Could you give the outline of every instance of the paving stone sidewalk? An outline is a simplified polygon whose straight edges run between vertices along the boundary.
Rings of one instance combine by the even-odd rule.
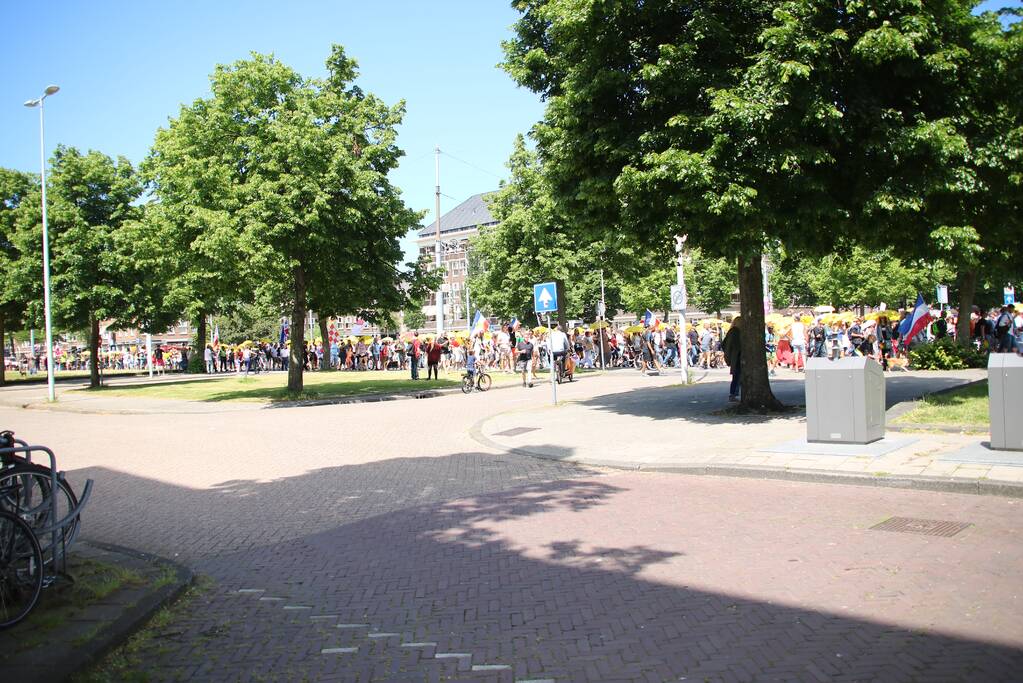
[[[983,485],[996,492],[1023,495],[1023,453],[994,454],[989,462],[957,460],[957,453],[966,446],[980,443],[987,436],[934,432],[889,432],[885,440],[896,448],[880,455],[878,446],[797,448],[794,443],[806,438],[805,413],[800,409],[781,417],[737,416],[722,414],[729,406],[724,378],[689,386],[654,386],[570,400],[556,407],[550,405],[521,407],[484,419],[472,429],[479,443],[506,451],[586,464],[640,469],[777,476],[839,476],[868,479],[876,483],[943,484],[955,491]],[[984,377],[982,370],[939,373],[916,373],[887,377],[888,408],[898,407],[922,395],[975,381]],[[803,379],[788,377],[772,383],[776,394],[788,405],[797,405],[803,401]]]

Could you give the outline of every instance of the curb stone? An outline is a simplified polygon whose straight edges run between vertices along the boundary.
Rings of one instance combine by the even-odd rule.
[[[14,656],[3,664],[4,679],[24,683],[65,680],[102,660],[105,655],[126,641],[146,624],[158,610],[175,600],[195,581],[195,575],[191,570],[171,560],[115,545],[83,540],[78,546],[97,559],[132,569],[144,574],[147,584],[139,588],[122,588],[101,602],[86,607],[72,619],[68,619],[47,635],[45,648],[37,647]],[[154,588],[151,583],[168,568],[173,574],[173,580]],[[39,600],[46,601],[45,589]]]
[[[581,457],[564,458],[520,447],[507,447],[497,443],[482,433],[482,426],[494,416],[476,422],[469,430],[470,438],[484,446],[504,453],[573,464],[583,467],[587,466],[626,470],[706,476],[724,476],[749,478],[909,489],[966,494],[1000,496],[1023,499],[1023,483],[1018,483],[979,479],[975,480],[946,477],[934,477],[891,475],[882,476],[823,470],[813,470],[777,467],[754,467],[739,465],[672,465],[662,463]]]

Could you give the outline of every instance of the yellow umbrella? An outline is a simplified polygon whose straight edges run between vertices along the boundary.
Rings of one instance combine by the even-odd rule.
[[[381,340],[382,344],[384,342],[393,342],[394,340],[393,338],[388,336],[389,337],[385,337]]]
[[[590,326],[592,330],[597,330],[609,327],[609,323],[604,320],[599,320],[594,323]]]
[[[725,322],[716,318],[706,318],[699,321],[698,320],[699,324],[704,325],[721,325]]]
[[[546,333],[550,330],[545,326],[538,326],[533,328],[533,332],[539,334]]]
[[[636,324],[625,328],[624,332],[628,334],[634,334],[638,333],[643,332],[645,328],[642,324]]]

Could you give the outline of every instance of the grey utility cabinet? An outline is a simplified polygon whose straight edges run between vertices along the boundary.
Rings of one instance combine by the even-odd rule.
[[[991,430],[991,449],[1023,451],[1023,357],[1012,353],[992,353],[989,357],[988,369],[989,403]]]
[[[872,359],[861,357],[849,357],[833,360],[822,358],[809,358],[805,367],[805,385],[807,420],[807,441],[812,442],[866,444],[885,437],[885,379],[881,366]]]

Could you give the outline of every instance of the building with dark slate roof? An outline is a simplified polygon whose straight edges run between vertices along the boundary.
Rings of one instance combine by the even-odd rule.
[[[446,270],[445,281],[442,286],[444,301],[445,329],[459,329],[467,326],[467,293],[465,285],[467,273],[467,249],[469,238],[478,233],[482,227],[495,225],[499,222],[491,215],[486,199],[492,192],[473,195],[440,217],[441,261]],[[435,263],[437,240],[437,225],[435,221],[423,227],[418,233],[419,257],[428,259],[431,265]],[[423,309],[427,319],[426,329],[436,329],[436,296],[431,294]]]

